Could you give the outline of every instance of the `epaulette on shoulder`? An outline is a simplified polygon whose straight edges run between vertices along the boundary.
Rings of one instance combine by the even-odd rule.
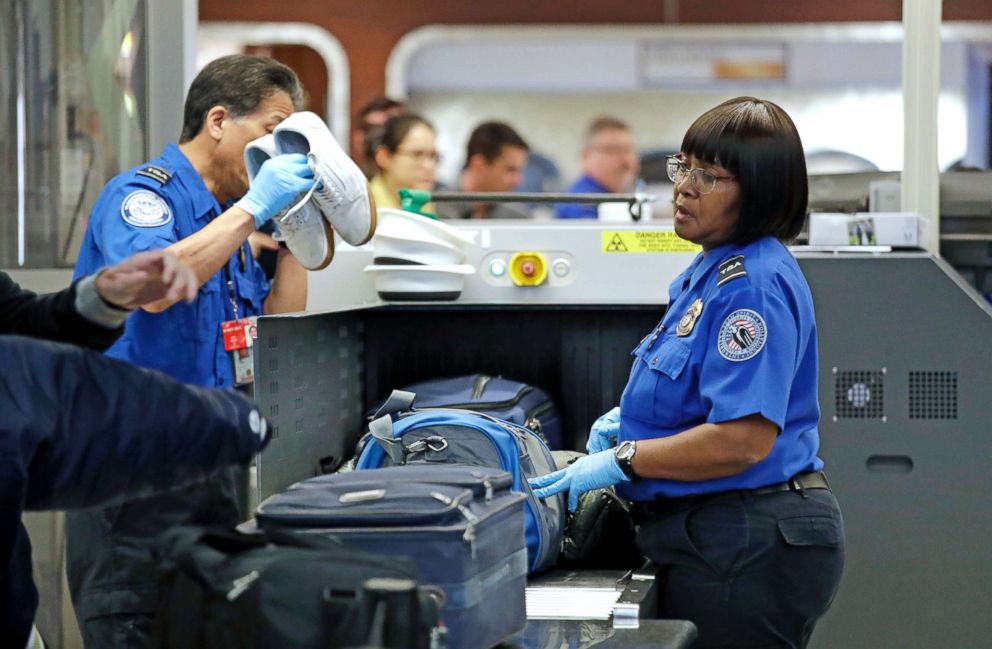
[[[726,260],[719,265],[718,270],[718,276],[717,285],[718,287],[730,281],[747,275],[745,267],[743,255],[736,255]]]
[[[139,175],[145,176],[157,181],[162,185],[168,183],[172,176],[170,172],[163,168],[155,165],[148,165],[135,172]]]

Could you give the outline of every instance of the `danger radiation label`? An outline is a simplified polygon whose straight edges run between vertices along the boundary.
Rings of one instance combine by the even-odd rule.
[[[602,242],[602,251],[608,253],[697,253],[701,247],[678,237],[675,232],[658,230],[640,231],[625,230],[623,231],[605,231],[601,232]]]

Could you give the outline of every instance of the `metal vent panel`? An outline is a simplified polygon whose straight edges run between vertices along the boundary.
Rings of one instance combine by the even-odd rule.
[[[853,370],[839,371],[835,368],[835,419],[885,419],[884,400],[884,370]]]
[[[958,371],[910,371],[909,376],[909,419],[958,420]]]

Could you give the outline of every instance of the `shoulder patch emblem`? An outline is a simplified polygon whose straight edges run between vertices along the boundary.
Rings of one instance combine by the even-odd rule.
[[[149,165],[137,171],[136,173],[153,179],[164,185],[171,179],[172,174],[160,166]]]
[[[740,309],[730,314],[723,322],[719,330],[717,345],[719,353],[729,361],[738,362],[748,360],[757,355],[763,348],[767,339],[767,329],[764,319],[756,312],[749,309]]]
[[[717,286],[720,286],[727,282],[740,277],[746,276],[746,272],[743,255],[737,255],[726,260],[719,265]]]
[[[124,221],[133,226],[145,228],[159,227],[168,224],[172,219],[171,211],[165,200],[157,194],[148,190],[138,190],[129,194],[121,204],[121,215]]]

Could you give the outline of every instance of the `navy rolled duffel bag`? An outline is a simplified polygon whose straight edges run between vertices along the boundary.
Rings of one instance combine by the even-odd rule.
[[[542,389],[533,385],[510,379],[482,374],[431,380],[403,387],[402,391],[416,394],[418,408],[444,408],[469,410],[485,414],[529,428],[543,437],[552,450],[563,449],[562,419],[550,396]]]

